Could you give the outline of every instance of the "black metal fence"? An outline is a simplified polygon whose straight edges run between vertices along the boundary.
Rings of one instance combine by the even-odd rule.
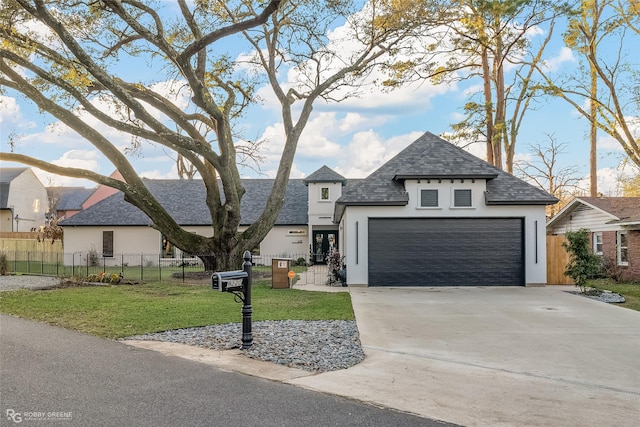
[[[206,278],[204,265],[201,259],[196,256],[188,256],[184,254],[174,258],[167,258],[159,254],[115,254],[110,257],[104,257],[93,251],[85,252],[61,253],[4,251],[0,255],[0,262],[4,263],[9,274],[17,274],[44,275],[48,276],[84,278],[94,275],[109,275],[116,274],[120,275],[126,280],[134,282],[167,281],[184,281],[190,279]],[[270,277],[271,268],[273,260],[288,260],[291,266],[306,266],[309,259],[309,254],[263,254],[253,255],[254,275],[261,277]]]

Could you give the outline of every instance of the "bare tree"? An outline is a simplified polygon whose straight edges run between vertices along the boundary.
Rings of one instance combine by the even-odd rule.
[[[553,216],[566,204],[570,198],[578,192],[577,186],[581,180],[578,174],[578,168],[575,166],[569,166],[561,167],[559,164],[559,157],[565,152],[566,144],[558,144],[554,136],[548,134],[547,137],[550,143],[543,145],[539,143],[528,146],[533,155],[532,161],[524,160],[519,160],[514,163],[514,167],[516,174],[525,180],[530,182],[545,190],[559,199],[559,203],[547,207],[547,216]]]

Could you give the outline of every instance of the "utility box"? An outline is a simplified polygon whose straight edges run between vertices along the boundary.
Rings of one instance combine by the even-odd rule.
[[[272,289],[284,289],[290,287],[290,280],[288,274],[291,268],[291,258],[272,258]]]

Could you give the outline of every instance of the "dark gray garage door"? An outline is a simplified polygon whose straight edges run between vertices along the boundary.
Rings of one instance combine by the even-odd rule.
[[[523,218],[382,218],[369,220],[369,286],[511,286],[524,284]]]

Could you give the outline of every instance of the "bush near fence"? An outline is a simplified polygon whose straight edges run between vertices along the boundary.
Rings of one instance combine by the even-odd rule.
[[[206,279],[208,275],[196,273],[205,273],[203,262],[196,256],[189,256],[185,255],[174,258],[166,258],[159,254],[115,254],[111,257],[104,257],[94,251],[67,253],[59,252],[55,253],[42,251],[5,251],[8,274],[24,274],[84,278],[102,273],[114,274],[121,274],[126,282],[171,281],[193,279]],[[309,254],[298,254],[290,255],[284,254],[272,255],[262,254],[253,256],[256,274],[261,278],[270,277],[272,259],[290,259],[293,266],[305,263],[309,258]],[[242,268],[242,264],[237,266],[238,270]]]

